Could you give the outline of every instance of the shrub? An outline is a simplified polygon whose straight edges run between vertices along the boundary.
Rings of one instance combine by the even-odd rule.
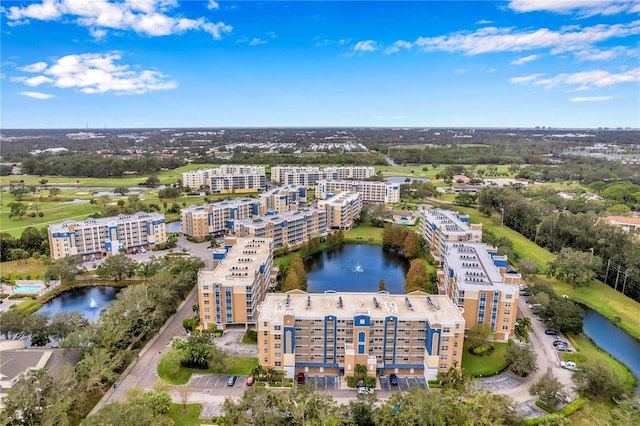
[[[479,356],[488,355],[490,354],[490,351],[494,348],[489,344],[486,344],[470,349],[470,352],[475,355]]]

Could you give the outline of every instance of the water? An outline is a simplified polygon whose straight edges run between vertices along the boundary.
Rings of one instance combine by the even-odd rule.
[[[44,305],[38,312],[47,314],[51,317],[59,312],[65,312],[78,311],[84,315],[90,322],[94,322],[98,319],[100,312],[112,303],[120,289],[119,288],[104,286],[99,286],[95,287],[86,287],[74,289],[63,293]]]
[[[392,177],[387,177],[384,179],[388,182],[395,184],[409,184],[413,182],[413,181],[426,182],[430,181],[430,179],[426,178],[418,178],[403,176],[390,176]],[[409,181],[406,181],[408,177]]]
[[[384,279],[386,288],[390,293],[399,294],[404,293],[404,286],[405,276],[409,266],[408,262],[394,251],[386,250],[378,246],[351,244],[345,244],[313,255],[303,259],[308,279],[308,292],[323,292],[327,290],[332,290],[350,292],[377,292],[380,279]]]
[[[32,286],[26,285],[22,285],[24,286],[18,286],[10,287],[10,288],[13,293],[35,293],[43,288],[42,286],[38,286],[36,285]]]
[[[181,221],[176,221],[174,222],[168,223],[165,225],[166,231],[167,232],[181,232]]]
[[[601,348],[627,366],[637,378],[640,378],[640,343],[613,324],[607,319],[598,313],[585,307],[586,314],[584,320],[583,331],[589,337]],[[636,393],[640,394],[640,384],[636,389]]]

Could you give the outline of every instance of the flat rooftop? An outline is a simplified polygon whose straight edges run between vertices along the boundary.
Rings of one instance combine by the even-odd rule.
[[[449,244],[446,256],[448,266],[456,271],[458,278],[458,288],[461,290],[479,290],[485,288],[492,290],[499,290],[506,293],[515,293],[519,287],[511,284],[505,284],[503,274],[494,262],[494,257],[506,261],[506,256],[492,255],[490,251],[495,251],[495,248],[483,243],[466,242],[461,244]],[[520,273],[509,273],[510,276],[516,277],[520,277]]]
[[[260,320],[269,319],[273,322],[277,322],[286,314],[291,313],[298,319],[321,319],[329,315],[334,315],[339,319],[352,319],[357,315],[367,315],[374,319],[383,319],[389,316],[396,316],[400,320],[427,320],[432,324],[452,324],[456,322],[465,323],[460,309],[452,303],[447,296],[430,294],[417,291],[405,295],[391,294],[384,292],[341,292],[307,293],[298,290],[286,293],[268,293],[260,308]]]
[[[201,270],[198,275],[198,279],[199,283],[218,283],[224,286],[240,285],[244,286],[252,282],[255,276],[259,273],[259,269],[261,265],[265,264],[271,252],[272,240],[268,238],[236,238],[235,244],[231,247],[226,256],[214,270]]]

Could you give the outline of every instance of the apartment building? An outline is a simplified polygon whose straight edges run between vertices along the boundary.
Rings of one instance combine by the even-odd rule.
[[[366,179],[375,175],[375,169],[371,167],[356,166],[328,167],[321,169],[318,167],[301,167],[287,166],[279,167],[280,166],[271,168],[271,180],[276,183],[302,185],[309,187],[314,186],[318,180],[356,179]]]
[[[79,256],[87,260],[115,254],[122,250],[127,252],[139,249],[151,249],[157,244],[164,244],[167,240],[164,214],[139,212],[135,214],[103,218],[89,218],[84,221],[76,221],[68,220],[61,223],[48,226],[48,233],[51,257],[55,260],[70,256],[74,257]]]
[[[301,245],[310,239],[326,234],[327,228],[326,213],[324,209],[308,208],[304,208],[296,211],[289,211],[273,215],[268,215],[253,219],[244,219],[235,222],[235,233],[238,237],[255,238],[269,238],[273,239],[274,248],[278,249],[282,247],[294,248]]]
[[[340,180],[320,180],[316,183],[315,192],[316,199],[325,199],[330,198],[330,195],[350,191],[362,194],[363,203],[392,204],[397,204],[400,199],[400,194],[399,185],[388,182],[368,181]]]
[[[189,172],[182,173],[182,186],[194,189],[198,189],[208,187],[212,193],[245,192],[260,191],[266,189],[266,174],[264,166],[228,165],[223,165],[217,168],[202,169]]]
[[[287,377],[293,377],[298,373],[325,375],[353,375],[356,365],[365,365],[369,376],[395,374],[420,377],[430,380],[435,379],[439,372],[445,372],[454,366],[460,368],[463,350],[465,320],[459,309],[446,296],[432,295],[417,291],[404,295],[391,295],[386,292],[370,293],[347,293],[327,292],[320,294],[308,294],[298,289],[285,293],[269,293],[258,309],[258,354],[261,366],[285,372]]]
[[[181,210],[181,219],[182,233],[188,236],[201,239],[209,235],[218,235],[233,231],[234,227],[234,221],[255,217],[260,214],[260,200],[251,198],[237,198],[233,200],[226,200],[214,203],[197,206],[193,205]]]
[[[273,240],[266,238],[240,238],[226,237],[224,243],[224,247],[213,251],[213,270],[199,270],[198,277],[198,296],[200,312],[200,324],[206,329],[213,325],[221,329],[233,324],[255,325],[257,316],[256,309],[265,297],[266,291],[272,280],[273,246]]]
[[[470,328],[478,324],[488,324],[495,334],[494,339],[498,341],[508,341],[514,330],[516,318],[521,275],[508,267],[507,257],[498,255],[497,249],[486,244],[470,241],[466,242],[449,244],[446,252],[443,256],[443,269],[438,271],[439,285],[439,293],[448,297],[459,307],[463,308],[466,326]]]
[[[277,187],[260,194],[260,215],[279,213],[300,208],[305,207],[307,202],[307,188],[303,185],[286,185],[281,187]]]
[[[315,207],[326,210],[327,226],[330,229],[340,229],[347,230],[351,229],[356,219],[360,217],[362,206],[362,194],[354,192],[344,192],[325,200],[318,200]]]
[[[466,241],[482,242],[482,223],[475,224],[469,223],[469,216],[461,214],[456,211],[426,208],[420,210],[420,234],[426,241],[430,248],[432,257],[438,262],[442,262],[442,256],[446,252],[448,244],[453,243],[468,242]]]

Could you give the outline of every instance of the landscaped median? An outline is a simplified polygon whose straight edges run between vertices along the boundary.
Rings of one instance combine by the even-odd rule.
[[[171,362],[169,354],[165,354],[160,361],[157,369],[159,377],[168,383],[174,385],[184,385],[188,382],[192,374],[217,374],[240,375],[249,375],[258,364],[258,359],[256,358],[231,355],[226,355],[226,365],[224,370],[218,369],[198,369],[188,368],[180,366],[176,374],[171,374]]]

